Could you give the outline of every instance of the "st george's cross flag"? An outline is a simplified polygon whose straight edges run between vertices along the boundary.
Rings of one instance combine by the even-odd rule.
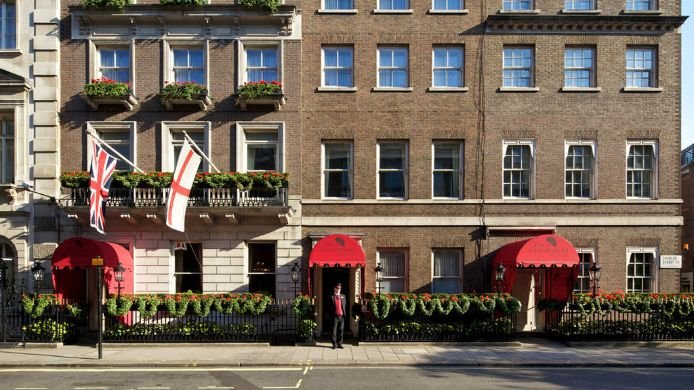
[[[108,196],[111,178],[116,166],[118,160],[110,155],[89,136],[90,145],[92,153],[89,166],[90,176],[90,226],[95,228],[100,234],[105,234],[104,229],[105,224],[103,207]]]
[[[184,140],[177,162],[166,204],[166,225],[175,230],[183,232],[185,228],[185,220],[186,210],[191,189],[197,170],[202,159],[198,154],[193,151],[187,139]]]

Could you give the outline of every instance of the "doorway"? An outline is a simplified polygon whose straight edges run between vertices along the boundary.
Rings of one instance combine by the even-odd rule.
[[[522,309],[518,315],[517,326],[517,331],[530,332],[534,332],[544,327],[544,320],[537,309],[537,304],[543,297],[543,292],[545,285],[545,269],[518,269],[512,291],[512,295],[520,300]]]
[[[322,289],[323,293],[321,297],[323,327],[322,330],[323,335],[329,335],[332,330],[333,319],[329,301],[328,300],[329,296],[333,294],[333,288],[339,282],[342,286],[341,293],[347,297],[347,301],[345,317],[345,326],[344,331],[345,335],[352,333],[349,318],[350,318],[351,302],[350,298],[351,294],[350,287],[350,268],[336,267],[334,268],[322,268]]]

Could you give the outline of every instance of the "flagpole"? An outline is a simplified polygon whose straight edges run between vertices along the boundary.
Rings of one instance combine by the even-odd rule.
[[[199,148],[195,142],[186,132],[187,131],[182,131],[183,134],[185,138],[189,141],[191,145],[200,156],[207,161],[214,170],[218,173],[220,172],[220,171],[212,162],[203,151]]]
[[[103,146],[105,147],[114,154],[129,165],[134,168],[137,172],[141,173],[145,173],[145,172],[136,166],[136,165],[126,158],[112,147],[98,137],[92,130],[88,129],[87,130],[87,134],[91,136]]]

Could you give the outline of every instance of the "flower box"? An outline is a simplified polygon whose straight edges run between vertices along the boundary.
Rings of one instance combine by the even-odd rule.
[[[237,99],[236,104],[240,107],[241,111],[247,111],[250,106],[257,109],[261,109],[265,107],[271,107],[275,111],[281,110],[281,106],[286,103],[286,98],[282,93],[277,95],[269,95],[261,97],[255,98],[247,98],[239,96]]]
[[[126,111],[132,111],[139,103],[137,99],[133,95],[117,96],[89,96],[85,95],[86,102],[92,109],[96,111],[100,110],[101,106],[106,105],[119,105],[123,106]]]
[[[261,108],[269,107],[273,110],[278,111],[286,102],[285,96],[282,92],[282,84],[276,80],[268,81],[263,80],[255,82],[247,82],[240,86],[236,95],[236,103],[242,111],[247,111],[249,106],[254,106],[257,108]]]
[[[208,95],[207,87],[203,85],[191,82],[175,82],[173,83],[165,82],[165,86],[161,91],[160,96],[162,103],[168,111],[173,111],[176,106],[196,106],[203,111],[207,111],[211,105],[211,101]]]
[[[102,105],[122,105],[127,111],[131,111],[138,104],[138,100],[133,96],[129,84],[110,79],[106,77],[94,79],[84,86],[84,97],[88,105],[94,110],[99,110]]]
[[[178,98],[162,99],[162,102],[167,111],[173,111],[176,106],[196,106],[202,111],[207,111],[210,107],[212,103],[210,99],[207,95],[199,95],[190,99]]]

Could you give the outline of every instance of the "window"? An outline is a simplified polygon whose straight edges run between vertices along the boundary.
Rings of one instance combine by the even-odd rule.
[[[278,51],[277,46],[264,46],[260,47],[246,47],[245,51],[246,57],[245,72],[246,70],[246,82],[273,81],[279,81],[278,62]]]
[[[177,293],[190,291],[196,293],[202,293],[202,245],[199,243],[186,243],[184,247],[180,249],[177,248],[174,252],[175,266],[174,276],[175,280],[175,291]]]
[[[653,274],[654,269],[655,249],[639,248],[628,248],[627,253],[628,258],[627,263],[627,293],[642,292],[647,292],[654,291]]]
[[[584,88],[595,87],[595,64],[594,60],[595,56],[595,52],[593,48],[579,47],[570,47],[565,49],[565,53],[564,57],[565,61],[564,69],[565,87],[571,87]]]
[[[0,184],[9,184],[14,183],[15,159],[15,137],[14,120],[5,118],[0,120],[1,133],[0,138]]]
[[[626,0],[626,11],[640,11],[657,10],[657,0]]]
[[[0,49],[15,49],[16,47],[16,4],[14,0],[5,0],[0,3]]]
[[[533,4],[533,0],[503,0],[503,11],[523,11],[532,10]]]
[[[409,86],[408,73],[408,49],[403,47],[378,47],[378,86],[385,88],[406,88]]]
[[[87,128],[92,131],[107,144],[114,149],[124,157],[136,164],[136,145],[135,130],[136,122],[120,122],[111,121],[107,122],[87,122]],[[116,167],[117,170],[132,170],[133,168],[119,157],[114,155],[118,159]],[[90,161],[92,152],[91,150],[87,150],[87,161]],[[107,150],[112,156],[112,152]]]
[[[433,270],[432,293],[459,293],[461,290],[461,269],[462,251],[455,249],[438,249],[433,251]]]
[[[172,48],[173,67],[172,68],[174,82],[191,82],[199,84],[205,84],[205,69],[204,52],[203,48],[191,47],[190,48],[183,47],[179,48]]]
[[[464,0],[433,0],[433,9],[440,11],[447,11],[464,10]]]
[[[353,162],[352,143],[323,143],[324,152],[323,167],[323,197],[328,198],[352,199]]]
[[[98,76],[124,83],[130,83],[130,52],[129,48],[100,48],[98,53],[99,55],[99,61]]]
[[[635,47],[627,48],[626,55],[626,87],[641,88],[656,87],[655,70],[656,53],[654,48]]]
[[[409,0],[378,0],[378,10],[405,10],[409,9]]]
[[[518,87],[525,88],[534,86],[533,63],[534,51],[532,47],[505,47],[503,54],[503,87]]]
[[[275,243],[248,243],[248,248],[249,270],[248,274],[249,278],[249,292],[256,293],[264,293],[276,296],[275,280],[276,276],[276,248]]]
[[[3,261],[6,267],[5,276],[5,286],[0,285],[0,289],[5,287],[10,288],[13,284],[16,289],[20,287],[16,280],[16,275],[17,265],[15,260],[17,256],[13,246],[10,242],[6,237],[0,236],[0,261]],[[6,294],[4,297],[8,297]]]
[[[406,273],[407,265],[406,256],[407,252],[404,250],[378,250],[378,260],[383,268],[383,280],[381,283],[381,292],[387,293],[390,292],[406,292]]]
[[[657,166],[656,143],[651,141],[630,141],[627,145],[627,198],[653,198],[655,194],[655,190]]]
[[[581,142],[567,143],[566,149],[565,170],[565,196],[568,198],[593,198],[595,159],[595,143],[582,141]]]
[[[452,88],[459,88],[464,86],[464,55],[463,48],[459,47],[435,47],[433,50],[433,87]]]
[[[162,171],[174,171],[183,144],[184,136],[183,131],[185,131],[194,142],[206,155],[210,156],[211,151],[210,144],[210,122],[191,122],[177,121],[175,122],[162,122]],[[198,168],[198,172],[203,172],[208,170],[208,164],[204,159]]]
[[[353,4],[353,0],[324,0],[324,9],[331,10],[343,10],[352,9],[354,8]]]
[[[433,196],[436,198],[453,198],[457,199],[461,198],[462,190],[463,144],[459,142],[438,142],[433,144]]]
[[[596,0],[565,0],[564,11],[575,11],[596,10]]]
[[[407,170],[408,162],[407,160],[408,148],[406,143],[398,142],[384,142],[378,144],[378,194],[379,198],[384,198],[405,199],[407,196]]]
[[[584,293],[592,291],[589,270],[595,260],[594,259],[594,250],[590,249],[577,249],[579,260],[578,276],[574,286],[574,292],[580,293]]]
[[[237,157],[239,162],[237,166],[239,170],[244,172],[263,171],[276,171],[281,172],[283,169],[283,129],[282,124],[270,122],[265,123],[261,122],[237,122]]]
[[[510,141],[504,143],[503,160],[503,196],[506,198],[530,198],[532,195],[532,185],[534,165],[533,146],[532,141]]]
[[[323,76],[322,85],[326,87],[331,87],[346,88],[353,87],[353,47],[323,47]]]

